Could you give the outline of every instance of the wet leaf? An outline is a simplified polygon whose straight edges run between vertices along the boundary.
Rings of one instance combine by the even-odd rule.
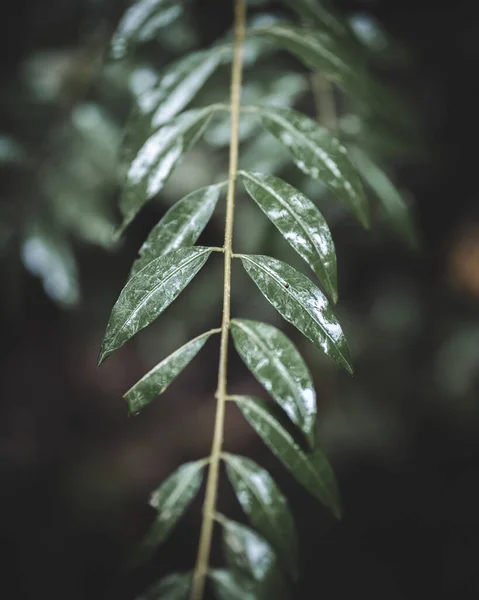
[[[195,143],[199,138],[207,125],[216,107],[211,106],[201,109],[193,109],[183,113],[151,135],[141,148],[132,162],[128,171],[122,196],[120,200],[120,209],[124,219],[121,227],[117,235],[121,234],[146,202],[160,192],[169,176],[185,154]]]
[[[124,396],[127,400],[130,412],[136,414],[142,409],[154,400],[154,398],[163,393],[172,382],[185,368],[201,349],[209,338],[215,332],[209,331],[197,337],[181,347],[158,364],[136,383]]]
[[[208,461],[201,460],[193,462],[186,463],[180,467],[164,481],[158,489],[151,494],[149,504],[157,510],[157,515],[149,531],[142,541],[134,557],[135,562],[146,560],[154,551],[161,544],[165,541],[172,530],[183,515],[195,497],[201,485],[203,477],[203,470]]]
[[[167,576],[151,586],[144,594],[137,598],[137,600],[189,600],[192,581],[192,575],[189,573],[175,573]]]
[[[384,172],[363,150],[358,147],[353,147],[351,151],[356,165],[360,174],[375,193],[380,201],[383,208],[392,226],[401,237],[412,247],[417,247],[418,243],[416,231],[407,207],[400,193]]]
[[[259,596],[252,591],[253,582],[239,577],[231,571],[226,569],[210,569],[208,573],[209,577],[212,581],[216,596],[218,600],[259,600]]]
[[[278,139],[281,143],[291,154],[296,165],[305,173],[316,179],[321,180],[343,205],[351,211],[365,227],[369,227],[369,213],[368,204],[359,177],[353,164],[350,159],[344,146],[324,128],[311,119],[293,110],[268,107],[261,107],[259,109],[263,124],[268,131]]]
[[[283,409],[289,417],[304,433],[310,445],[314,446],[316,411],[316,398],[311,376],[302,358],[293,343],[279,330],[271,325],[249,320],[240,320],[236,319],[231,322],[230,328],[236,349],[245,363],[253,374]]]
[[[275,553],[268,542],[250,528],[246,526],[221,516],[218,520],[223,528],[223,546],[227,565],[232,572],[240,580],[252,580],[251,589],[257,598],[284,598],[286,587],[280,571]]]
[[[225,460],[228,477],[234,489],[238,500],[255,529],[270,543],[281,559],[284,567],[290,574],[293,579],[297,579],[298,573],[298,545],[295,525],[285,497],[281,492],[269,473],[254,462],[247,458],[226,453]]]
[[[117,59],[123,58],[136,43],[147,41],[153,38],[159,29],[168,25],[181,15],[183,10],[183,6],[181,2],[177,0],[137,0],[124,14],[112,39],[111,46],[111,52],[112,58]]]
[[[342,366],[348,373],[352,374],[352,365],[346,341],[340,325],[330,307],[327,299],[311,280],[284,262],[262,255],[240,255],[244,268],[266,298],[286,320],[294,325],[309,339]]]
[[[335,249],[329,228],[324,218],[312,202],[292,186],[275,176],[241,171],[240,175],[246,190],[294,249],[299,253],[314,271],[324,286],[329,296],[336,302],[337,298],[337,274]]]
[[[345,47],[339,47],[336,38],[326,30],[314,30],[288,25],[279,24],[260,29],[255,32],[274,42],[294,55],[308,67],[343,85],[355,78],[354,72],[359,69],[357,56],[347,52]]]
[[[292,437],[276,419],[269,405],[262,400],[247,396],[236,396],[232,397],[248,421],[269,448],[307,491],[330,509],[336,517],[340,518],[340,504],[338,491],[333,472],[329,463],[322,451],[318,448],[311,454],[304,453]]]
[[[157,85],[143,92],[138,98],[138,103],[142,113],[149,115],[150,127],[156,128],[166,123],[184,109],[195,96],[223,59],[232,52],[227,48],[221,47],[208,50],[195,52],[177,61],[168,68],[160,79]]]
[[[153,259],[166,254],[181,247],[194,245],[212,215],[220,194],[220,186],[212,185],[190,193],[171,207],[155,227],[151,231],[146,240],[139,250],[139,258],[134,262],[131,270],[130,277],[134,275]]]
[[[198,246],[178,249],[166,255],[153,260],[129,280],[121,292],[112,310],[100,352],[98,361],[99,365],[139,331],[154,321],[181,292],[202,267],[211,253],[211,248]]]

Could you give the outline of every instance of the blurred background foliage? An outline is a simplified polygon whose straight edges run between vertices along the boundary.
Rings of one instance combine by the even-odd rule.
[[[208,453],[212,427],[218,349],[212,340],[164,396],[136,418],[128,418],[122,394],[155,363],[192,337],[220,322],[222,262],[214,259],[164,315],[97,371],[96,357],[109,313],[145,236],[173,202],[192,190],[226,178],[228,120],[218,116],[155,201],[146,207],[118,245],[111,244],[111,231],[119,221],[117,202],[123,177],[118,152],[125,123],[139,94],[156,82],[164,67],[190,50],[204,48],[229,34],[232,18],[230,1],[205,0],[177,3],[172,20],[125,61],[111,62],[107,56],[111,35],[128,2],[117,0],[19,0],[9,3],[0,24],[2,58],[0,108],[0,268],[1,338],[0,404],[1,532],[4,550],[2,593],[12,598],[131,598],[161,573],[192,566],[196,547],[201,504],[196,502],[169,543],[138,574],[126,576],[120,566],[152,519],[146,496],[179,463]],[[479,19],[471,2],[431,10],[426,3],[338,0],[335,4],[368,47],[373,73],[414,108],[409,128],[386,103],[381,118],[334,90],[338,130],[345,140],[356,140],[369,151],[402,191],[416,224],[421,249],[414,251],[392,231],[376,202],[373,231],[367,233],[317,184],[301,174],[275,142],[244,114],[240,167],[280,174],[316,202],[330,224],[338,256],[340,302],[337,310],[349,340],[356,369],[354,379],[343,373],[286,325],[309,364],[318,390],[320,438],[336,470],[344,502],[344,519],[338,524],[296,487],[232,407],[227,422],[227,448],[253,456],[270,470],[291,500],[300,531],[303,574],[297,598],[342,598],[359,590],[374,598],[476,598],[479,592],[478,443],[479,325],[479,229],[476,166],[477,95],[474,78],[479,58]],[[295,58],[249,44],[243,103],[268,102],[294,107],[324,120],[311,77]],[[294,254],[250,200],[241,192],[235,227],[235,250],[261,252],[294,262]],[[239,269],[234,270],[233,315],[279,323],[278,317]],[[211,77],[194,104],[227,101],[229,73],[227,64]],[[230,389],[262,394],[238,359],[231,358]],[[282,2],[249,2],[254,19],[294,17]],[[203,236],[205,243],[221,244],[224,210],[221,204]],[[241,516],[226,485],[221,493],[225,511]]]

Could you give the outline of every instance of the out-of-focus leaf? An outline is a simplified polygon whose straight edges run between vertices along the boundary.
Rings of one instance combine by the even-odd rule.
[[[261,399],[245,396],[235,396],[232,397],[248,421],[269,448],[307,491],[330,509],[336,517],[340,518],[340,503],[337,485],[330,464],[322,451],[318,448],[311,454],[304,453],[292,437],[276,419],[269,405]]]
[[[247,458],[226,453],[225,458],[228,477],[235,491],[237,499],[253,525],[259,532],[273,547],[282,561],[284,568],[288,570],[294,580],[298,577],[298,545],[295,525],[285,497],[281,492],[269,473],[254,462]]]
[[[311,30],[289,25],[275,25],[257,30],[256,33],[273,41],[278,45],[292,53],[308,67],[343,85],[352,80],[354,72],[359,68],[357,55],[349,54],[346,49],[339,46],[336,39],[329,32],[322,30]]]
[[[279,568],[276,555],[268,542],[248,527],[232,520],[222,517],[218,519],[223,528],[223,544],[226,562],[231,571],[236,575],[239,580],[243,579],[252,581],[251,589],[257,598],[267,599],[272,598],[284,598],[287,590]]]
[[[117,59],[123,58],[127,54],[131,47],[140,42],[148,41],[154,37],[159,29],[168,25],[181,15],[183,10],[183,3],[179,0],[137,0],[126,12],[120,22],[111,42],[111,52],[112,58]]]
[[[264,126],[291,154],[296,165],[305,173],[323,182],[345,207],[352,211],[365,228],[369,227],[369,213],[367,200],[358,175],[343,145],[324,128],[311,119],[293,110],[267,107],[258,108]]]
[[[136,97],[138,108],[133,111],[131,116],[127,123],[122,144],[122,157],[125,162],[132,158],[141,147],[148,136],[162,125],[166,124],[189,104],[226,55],[231,52],[228,48],[218,47],[210,50],[195,52],[173,63],[154,86],[146,86]]]
[[[323,0],[283,0],[287,5],[305,20],[334,34],[340,40],[350,43],[355,41],[347,21],[340,16],[333,8],[330,3]]]
[[[163,393],[172,382],[183,370],[191,361],[201,349],[209,338],[216,331],[207,332],[202,334],[181,347],[158,364],[143,377],[128,391],[124,395],[127,401],[130,412],[136,414],[151,402],[154,398]]]
[[[211,217],[220,194],[221,187],[217,185],[212,185],[190,193],[171,207],[155,227],[151,231],[139,251],[139,258],[134,262],[130,273],[130,277],[134,275],[153,259],[166,254],[181,247],[194,245]]]
[[[133,557],[134,562],[146,560],[158,546],[163,543],[189,506],[196,495],[201,485],[203,477],[203,470],[208,460],[201,460],[184,464],[168,477],[157,490],[152,493],[149,504],[157,510],[157,515],[149,531],[140,544]]]
[[[226,55],[230,53],[229,49],[222,47],[218,47],[208,50],[195,52],[177,61],[168,68],[155,87],[147,90],[137,98],[141,111],[149,116],[150,126],[156,128],[164,124],[179,113],[192,100]]]
[[[45,293],[53,300],[63,306],[73,306],[78,303],[80,296],[77,271],[77,265],[74,254],[67,240],[54,232],[35,227],[23,240],[21,252],[23,263],[30,272],[42,280]]]
[[[151,135],[141,148],[132,162],[128,171],[122,196],[120,200],[120,209],[124,219],[123,223],[118,233],[120,235],[146,202],[157,194],[163,187],[167,179],[184,155],[195,143],[199,138],[207,125],[216,106],[210,106],[202,109],[193,109],[183,113]]]
[[[262,255],[240,255],[244,268],[263,294],[285,319],[296,327],[309,339],[342,366],[348,373],[352,374],[352,365],[346,341],[340,325],[330,307],[327,299],[311,280],[284,262]]]
[[[407,207],[402,197],[397,189],[381,168],[359,147],[355,146],[351,150],[353,158],[360,174],[376,194],[391,224],[398,234],[412,247],[417,247],[418,242],[415,228]]]
[[[226,569],[210,569],[208,573],[209,577],[212,581],[216,596],[218,600],[259,600],[259,596],[252,591],[253,582],[239,577],[231,571]]]
[[[121,292],[112,310],[100,352],[98,361],[99,365],[139,331],[154,321],[181,292],[206,262],[212,252],[211,248],[198,246],[179,249],[153,260],[129,280]]]
[[[278,329],[270,325],[254,321],[234,319],[230,328],[236,349],[252,373],[278,403],[294,423],[302,430],[310,445],[314,446],[316,411],[316,397],[310,374],[303,360],[293,343]]]
[[[336,302],[337,298],[337,279],[336,256],[334,245],[329,228],[324,218],[312,202],[292,186],[275,176],[241,171],[240,174],[246,190],[294,249],[299,253],[314,271],[324,286],[329,296]]]
[[[136,599],[139,600],[189,600],[192,581],[192,575],[189,573],[175,573],[167,576],[158,582],[154,584],[143,594]]]

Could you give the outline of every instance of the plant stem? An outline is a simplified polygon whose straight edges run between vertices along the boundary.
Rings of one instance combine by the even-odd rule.
[[[334,89],[332,84],[327,78],[323,77],[320,73],[316,72],[311,75],[311,83],[316,109],[316,116],[319,122],[331,131],[335,132],[337,128],[337,120],[336,105],[334,95]]]
[[[203,511],[203,517],[197,559],[193,580],[191,600],[202,600],[205,584],[205,579],[208,569],[215,515],[219,475],[224,429],[225,407],[227,391],[227,369],[230,313],[232,246],[234,214],[235,185],[238,160],[240,103],[243,62],[243,43],[245,31],[246,7],[246,0],[235,0],[234,49],[231,82],[231,129],[228,184],[224,246],[224,288],[219,367],[216,396],[217,400],[214,430]]]

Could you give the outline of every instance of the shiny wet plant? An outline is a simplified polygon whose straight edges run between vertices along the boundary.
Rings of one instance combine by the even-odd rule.
[[[295,166],[309,177],[317,180],[367,229],[372,221],[362,179],[373,189],[394,226],[409,241],[414,236],[403,199],[386,176],[359,145],[346,142],[316,120],[286,106],[241,104],[247,43],[261,43],[255,48],[291,53],[313,71],[379,114],[385,110],[389,93],[367,74],[367,51],[344,20],[322,2],[306,0],[285,1],[285,5],[298,13],[298,22],[285,21],[248,25],[245,0],[234,0],[234,33],[209,49],[191,53],[167,68],[157,84],[143,93],[125,131],[122,158],[128,167],[120,205],[123,221],[116,234],[121,236],[145,204],[159,193],[188,150],[204,135],[214,114],[227,113],[230,119],[228,180],[193,191],[172,206],[147,237],[112,310],[99,356],[99,364],[160,316],[198,274],[214,252],[224,255],[223,310],[220,326],[199,335],[165,358],[124,394],[131,414],[136,414],[160,396],[211,338],[219,338],[220,350],[216,396],[217,406],[210,456],[182,465],[151,495],[150,504],[157,512],[156,519],[132,558],[132,565],[145,560],[167,538],[206,480],[206,486],[196,564],[190,572],[171,574],[148,590],[146,598],[201,600],[208,581],[218,599],[284,598],[294,594],[294,584],[299,576],[298,539],[287,499],[268,472],[249,458],[228,453],[223,450],[224,419],[228,404],[234,403],[271,451],[305,490],[339,519],[341,504],[334,473],[316,437],[316,396],[310,372],[297,348],[282,331],[270,324],[250,319],[237,319],[231,313],[231,299],[235,292],[231,284],[232,262],[241,265],[268,302],[290,323],[349,374],[354,372],[346,339],[334,308],[338,300],[337,262],[333,238],[326,220],[310,198],[275,174],[238,168],[241,118],[252,117],[286,150]],[[236,189],[240,185],[312,272],[309,277],[279,259],[261,254],[236,254],[233,245]],[[136,45],[157,35],[165,25],[180,17],[185,6],[181,2],[165,0],[137,0],[125,14],[112,41],[112,57],[120,60]],[[228,387],[227,369],[230,338],[241,359],[273,400],[235,395]],[[187,108],[218,67],[231,62],[230,98],[204,107]],[[217,496],[221,465],[251,526],[238,523],[217,511]],[[223,245],[216,247],[195,245],[217,206],[227,196]],[[222,532],[224,568],[209,565],[214,526]]]

